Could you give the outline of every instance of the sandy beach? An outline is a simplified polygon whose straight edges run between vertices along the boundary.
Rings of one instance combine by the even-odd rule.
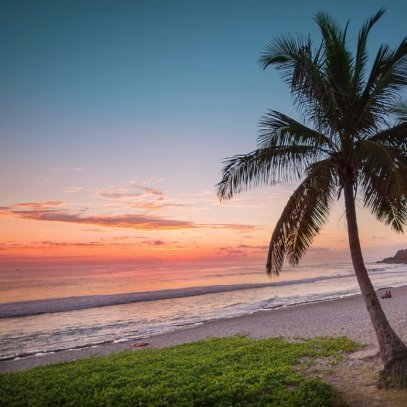
[[[352,297],[275,309],[232,318],[215,320],[194,327],[134,341],[103,345],[93,348],[87,348],[47,354],[43,356],[32,356],[16,360],[0,362],[0,372],[15,371],[31,368],[36,366],[73,360],[94,355],[102,355],[127,349],[137,349],[140,344],[153,347],[169,346],[198,340],[209,337],[218,337],[242,334],[255,338],[282,336],[287,338],[325,336],[340,336],[345,335],[359,342],[367,345],[367,349],[373,351],[377,346],[376,338],[366,309],[360,294]],[[407,286],[392,289],[392,298],[381,300],[385,312],[393,328],[403,341],[407,342]]]

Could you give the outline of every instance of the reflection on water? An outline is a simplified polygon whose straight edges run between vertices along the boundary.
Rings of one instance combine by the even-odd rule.
[[[240,266],[233,266],[213,267],[213,265],[195,265],[191,271],[191,265],[174,264],[167,267],[137,266],[133,264],[119,264],[121,265],[88,266],[90,265],[51,266],[11,268],[0,268],[0,302],[21,301],[40,299],[87,295],[150,291],[156,290],[197,286],[224,284],[253,283],[270,282],[269,278],[264,272],[264,264],[259,264]]]

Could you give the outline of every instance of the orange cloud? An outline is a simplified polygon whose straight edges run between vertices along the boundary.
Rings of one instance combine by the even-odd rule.
[[[124,206],[143,210],[156,210],[176,206],[182,206],[179,204],[170,203],[164,193],[154,188],[149,187],[137,186],[140,192],[132,192],[127,189],[129,188],[119,188],[94,191],[90,191],[92,196],[94,196],[124,204]]]
[[[130,228],[141,230],[160,230],[183,229],[200,229],[204,228],[211,229],[228,229],[242,231],[256,229],[257,227],[252,225],[232,224],[198,224],[192,221],[184,220],[167,219],[162,217],[136,214],[123,214],[83,216],[83,211],[77,212],[76,213],[51,209],[52,206],[59,206],[65,203],[58,201],[41,201],[43,202],[16,204],[4,207],[0,207],[0,217],[5,217],[30,220],[60,222],[93,225],[108,227]],[[18,209],[22,207],[31,209]]]
[[[111,215],[87,216],[82,216],[77,213],[69,213],[50,209],[28,210],[17,210],[4,207],[0,209],[0,217],[9,217],[42,221],[53,221],[71,223],[96,225],[100,226],[111,227],[129,228],[146,230],[173,229],[184,229],[196,227],[193,222],[176,220],[133,214]]]
[[[149,187],[136,186],[142,192],[129,192],[127,188],[121,188],[102,190],[94,192],[93,195],[108,199],[117,200],[130,200],[140,198],[140,197],[147,198],[147,197],[153,200],[161,201],[165,199],[165,194],[157,189]]]
[[[144,247],[159,246],[168,247],[172,247],[185,248],[176,241],[150,240],[138,242],[111,242],[101,241],[79,242],[72,242],[50,241],[46,240],[46,241],[23,243],[12,241],[0,243],[0,251],[36,250],[53,249],[77,248],[92,249],[101,249],[99,248],[108,249],[116,248],[121,249],[132,249]]]
[[[200,226],[204,228],[217,229],[227,229],[234,230],[242,232],[246,232],[250,230],[255,230],[261,228],[259,226],[243,224],[201,224]]]
[[[217,255],[225,257],[247,257],[247,251],[245,250],[240,249],[231,247],[221,247],[214,253]]]
[[[160,246],[165,244],[164,241],[160,240],[150,240],[142,242],[147,245],[154,246]]]
[[[113,247],[128,248],[133,245],[129,244],[114,243],[108,244],[106,243],[93,241],[89,242],[62,242],[44,241],[39,242],[33,242],[26,244],[15,243],[15,242],[0,243],[0,251],[30,250],[35,250],[40,249],[40,250],[57,248],[55,249],[64,248],[98,248]]]
[[[101,191],[97,193],[97,195],[103,198],[105,198],[115,200],[129,199],[139,197],[143,194],[141,193],[131,193],[116,191]]]
[[[36,210],[46,209],[52,207],[59,207],[66,204],[66,202],[62,201],[40,201],[38,202],[27,202],[19,203],[12,205],[8,207],[0,207],[0,210],[14,208],[22,207],[23,208],[27,208],[31,209]]]
[[[218,248],[215,252],[216,255],[227,257],[246,257],[250,254],[260,254],[258,253],[264,254],[268,250],[268,246],[264,245],[256,245],[238,244],[240,245],[223,247]]]

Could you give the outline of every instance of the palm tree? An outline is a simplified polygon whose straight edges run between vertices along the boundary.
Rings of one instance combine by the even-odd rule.
[[[354,55],[350,50],[347,38],[348,23],[343,31],[330,16],[324,13],[316,13],[315,18],[323,39],[316,47],[308,36],[282,35],[267,46],[260,59],[263,68],[275,66],[289,86],[295,104],[304,117],[303,124],[275,110],[268,111],[261,121],[257,149],[245,155],[237,155],[225,160],[222,180],[217,186],[220,200],[230,199],[237,193],[262,184],[272,185],[289,181],[300,182],[286,205],[271,237],[266,268],[269,274],[279,274],[286,256],[291,265],[296,265],[327,220],[331,206],[343,192],[350,249],[353,267],[377,337],[384,366],[381,376],[381,384],[387,387],[404,385],[407,381],[407,349],[388,323],[364,264],[358,232],[356,212],[356,199],[360,199],[376,218],[400,233],[407,220],[407,104],[401,98],[403,89],[407,84],[407,36],[395,50],[386,45],[381,45],[373,62],[369,66],[366,47],[369,31],[385,12],[382,8],[361,27]]]

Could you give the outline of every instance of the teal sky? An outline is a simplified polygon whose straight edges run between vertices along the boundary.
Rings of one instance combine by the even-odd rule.
[[[10,206],[20,202],[69,201],[71,210],[83,211],[92,204],[97,190],[124,191],[132,182],[160,189],[179,202],[196,194],[216,201],[214,185],[219,181],[223,158],[255,149],[258,120],[269,107],[295,116],[287,89],[275,71],[261,71],[257,59],[266,44],[281,33],[309,33],[318,39],[313,18],[315,11],[327,11],[341,23],[351,20],[350,38],[355,39],[357,30],[365,20],[383,6],[388,10],[373,30],[369,45],[374,52],[382,41],[396,45],[406,34],[407,3],[403,1],[275,1],[271,0],[147,1],[91,1],[33,1],[8,0],[0,3],[0,129],[1,151],[0,169],[1,205]],[[175,213],[178,220],[219,218],[200,211],[197,206]],[[264,207],[260,213],[256,208],[255,224],[270,227],[275,220]],[[247,223],[251,215],[249,202],[240,214],[236,210],[231,217],[235,223]],[[213,207],[221,217],[228,212]],[[282,203],[286,196],[282,190]]]

